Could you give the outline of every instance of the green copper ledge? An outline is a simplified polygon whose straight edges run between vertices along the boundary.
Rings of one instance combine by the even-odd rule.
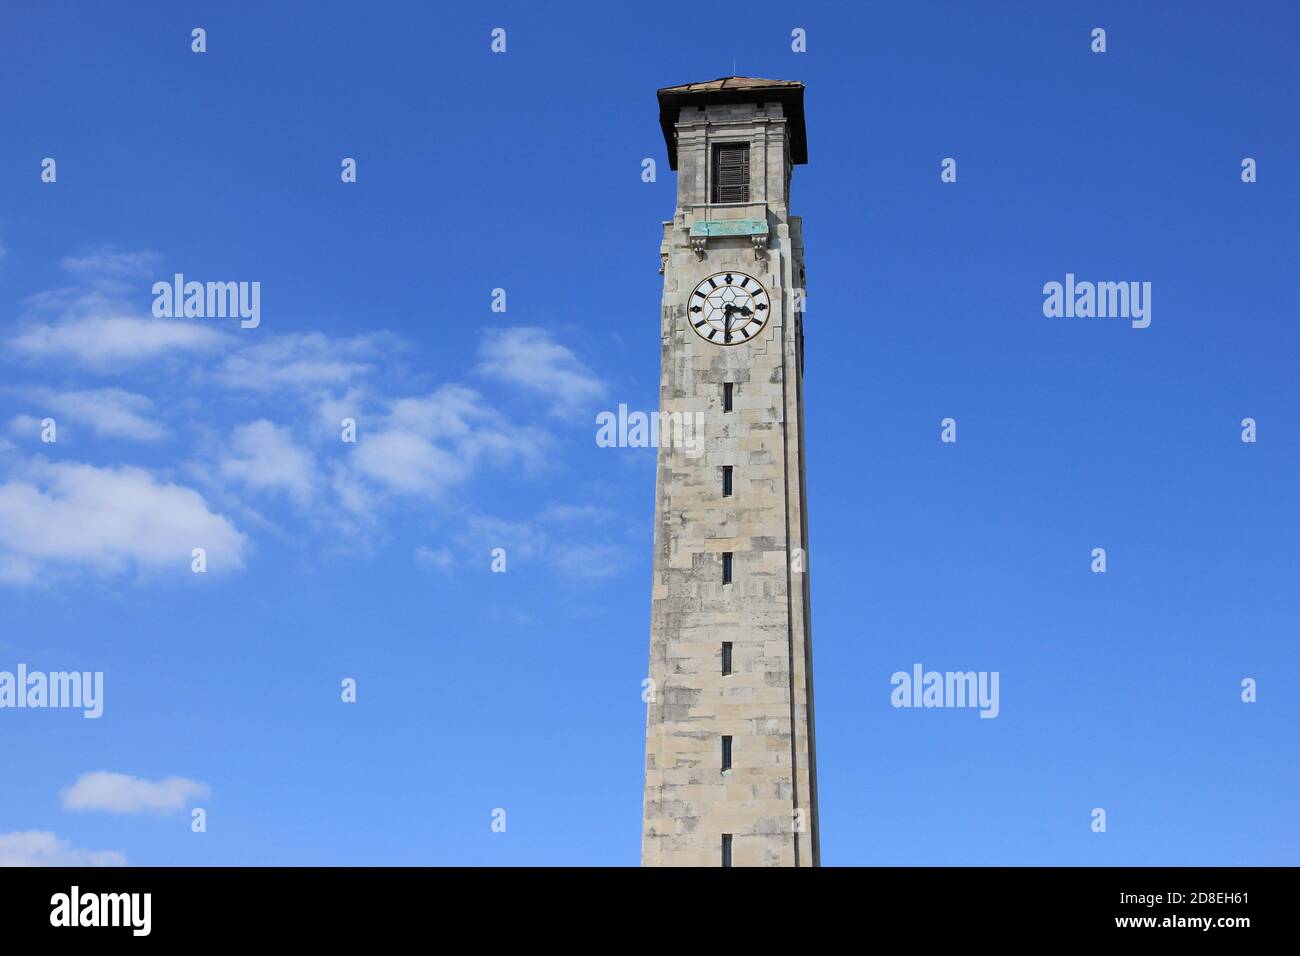
[[[690,237],[752,236],[754,235],[765,236],[770,232],[767,220],[749,219],[739,220],[718,220],[698,221],[693,223],[690,228]]]

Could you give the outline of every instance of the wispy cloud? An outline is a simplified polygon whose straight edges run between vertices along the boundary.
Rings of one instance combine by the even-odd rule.
[[[202,322],[154,318],[150,312],[151,297],[149,277],[158,269],[161,260],[157,254],[145,251],[125,252],[103,247],[60,261],[72,282],[67,286],[37,293],[26,298],[23,318],[7,337],[7,353],[28,361],[52,360],[64,365],[112,373],[164,357],[211,353],[233,338]]]
[[[627,554],[621,546],[611,543],[577,541],[557,543],[549,552],[550,563],[559,576],[577,581],[606,579],[621,573],[627,565]]]
[[[424,546],[420,546],[415,549],[414,556],[416,563],[423,567],[444,571],[448,570],[456,563],[451,551],[446,548],[439,548],[435,549]]]
[[[616,512],[610,509],[592,505],[573,505],[549,504],[537,516],[537,520],[546,523],[558,523],[580,521],[585,521],[595,523],[602,523],[616,517]]]
[[[469,466],[450,449],[439,447],[416,433],[389,429],[369,437],[356,448],[353,458],[356,471],[395,492],[436,496],[447,488],[464,480],[469,474]]]
[[[0,342],[0,354],[67,380],[58,387],[12,387],[24,404],[7,422],[11,438],[36,436],[44,416],[71,424],[73,440],[82,427],[101,437],[151,442],[170,437],[190,488],[163,472],[124,464],[69,462],[41,447],[55,461],[12,455],[0,470],[0,583],[30,583],[67,570],[106,574],[189,566],[191,549],[204,547],[212,570],[242,567],[250,544],[245,532],[272,532],[287,541],[303,537],[290,521],[304,523],[309,534],[329,537],[329,549],[367,553],[410,520],[436,518],[448,529],[447,545],[416,550],[416,561],[445,571],[459,563],[463,540],[486,535],[491,519],[474,519],[478,480],[491,471],[526,479],[556,467],[556,417],[581,410],[606,392],[604,383],[576,354],[539,327],[490,330],[482,337],[477,374],[521,391],[491,400],[464,382],[448,381],[431,388],[402,365],[411,345],[391,332],[375,331],[353,336],[229,332],[197,319],[155,319],[147,311],[149,277],[163,269],[160,256],[103,247],[62,260],[70,285],[27,297],[20,322]],[[521,523],[513,557],[552,548],[549,535],[566,540],[597,515],[577,507],[537,515]],[[551,565],[568,577],[618,566],[616,549],[585,539],[564,559],[554,550]],[[89,387],[79,379],[87,372],[122,375],[132,388]],[[343,419],[355,421],[355,442],[340,440]],[[75,446],[83,457],[111,449]],[[286,501],[296,506],[287,514],[275,513]],[[422,388],[402,388],[408,377]]]
[[[566,415],[584,411],[605,394],[606,386],[570,349],[556,342],[548,331],[534,327],[512,327],[486,331],[480,349],[477,371],[484,376],[517,386],[542,398],[553,415]]]
[[[224,335],[212,328],[193,321],[133,317],[119,315],[80,318],[58,323],[37,324],[19,332],[11,341],[10,348],[18,356],[31,359],[52,359],[98,370],[113,370],[176,354],[209,352],[221,347]]]
[[[234,428],[229,447],[219,463],[220,473],[258,491],[282,491],[302,505],[311,499],[315,482],[315,460],[309,451],[295,443],[292,431],[263,419]]]
[[[532,517],[508,519],[479,514],[467,516],[463,530],[454,539],[469,565],[479,561],[486,565],[493,548],[504,548],[508,562],[534,563],[547,567],[560,578],[574,584],[609,578],[623,572],[629,560],[625,547],[606,530],[595,526],[605,524],[611,516],[611,512],[592,506],[551,505]]]
[[[60,262],[61,267],[71,275],[87,278],[112,277],[145,277],[151,275],[158,267],[162,257],[151,251],[121,252],[110,246],[100,246],[82,255],[65,257]]]
[[[37,415],[32,418],[52,417],[60,425],[64,420],[85,425],[98,436],[150,442],[159,440],[167,436],[167,428],[152,418],[153,404],[148,397],[116,388],[61,392],[46,388],[11,389],[21,396]]]
[[[349,337],[332,337],[319,333],[285,335],[247,345],[227,357],[216,372],[216,379],[226,387],[257,392],[298,391],[312,394],[349,385],[374,369],[373,362],[382,356],[385,347],[392,347],[394,337],[378,334]]]
[[[508,561],[530,561],[541,554],[547,546],[547,538],[543,530],[534,522],[528,519],[512,520],[488,515],[477,514],[467,516],[464,527],[457,537],[457,543],[472,561],[487,564],[492,549],[499,548],[505,549]]]
[[[527,468],[541,467],[549,436],[537,429],[513,425],[473,390],[459,385],[445,385],[429,395],[393,400],[377,425],[377,431],[360,439],[351,453],[353,469],[382,488],[396,493],[440,497],[450,488],[467,480],[481,464],[508,465],[517,464]]]
[[[198,799],[208,796],[210,789],[206,784],[190,779],[174,776],[155,781],[115,772],[98,771],[83,774],[70,786],[59,792],[63,808],[76,811],[95,810],[121,814],[144,813],[168,814],[184,809]]]
[[[67,841],[48,831],[19,831],[0,834],[0,867],[110,867],[126,865],[126,857],[121,851],[91,851],[75,848]]]

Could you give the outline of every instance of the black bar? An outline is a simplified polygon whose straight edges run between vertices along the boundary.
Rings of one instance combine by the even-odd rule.
[[[689,946],[688,928],[729,903],[753,917],[729,921],[728,938],[750,931],[828,934],[841,931],[923,941],[964,940],[983,949],[1000,940],[1127,938],[1144,944],[1212,939],[1218,948],[1290,929],[1295,870],[1284,868],[825,868],[815,870],[723,869],[675,869],[221,868],[152,868],[0,870],[0,921],[7,944],[38,937],[51,944],[132,938],[143,923],[143,895],[118,927],[54,926],[59,893],[69,898],[74,885],[85,913],[87,895],[149,893],[148,938],[169,941],[235,942],[286,939],[323,942],[400,940],[415,930],[435,930],[440,940],[477,926],[476,936],[532,926],[539,944],[552,937],[587,938],[598,925],[625,926],[627,937],[655,938],[660,945]],[[759,913],[754,901],[772,899],[772,913]]]

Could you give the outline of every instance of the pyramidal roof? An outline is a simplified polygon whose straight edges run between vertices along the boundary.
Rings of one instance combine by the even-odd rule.
[[[807,163],[807,149],[803,102],[804,86],[801,82],[753,77],[730,76],[707,81],[660,88],[657,93],[660,110],[660,123],[665,140],[671,169],[677,170],[675,125],[683,108],[716,104],[751,102],[779,102],[788,124],[792,162],[798,164]]]
[[[725,90],[788,89],[797,88],[802,89],[803,84],[797,81],[765,79],[767,78],[730,76],[703,82],[686,84],[662,88],[658,91],[661,97],[665,94],[678,94]]]

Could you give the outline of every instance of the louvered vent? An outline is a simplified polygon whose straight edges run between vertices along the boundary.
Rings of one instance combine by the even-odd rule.
[[[749,202],[749,144],[720,144],[714,147],[714,170],[713,201],[718,203]]]

